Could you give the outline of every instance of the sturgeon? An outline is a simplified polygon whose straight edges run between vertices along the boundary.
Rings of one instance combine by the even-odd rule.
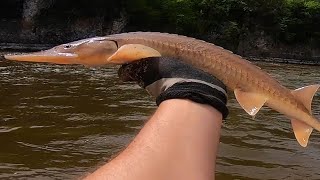
[[[261,69],[239,56],[231,52],[213,44],[197,39],[179,35],[165,33],[151,32],[133,32],[129,33],[115,34],[104,37],[99,37],[91,38],[60,45],[45,51],[19,55],[6,55],[5,58],[11,60],[35,62],[44,62],[62,64],[80,64],[88,66],[93,66],[109,64],[119,64],[128,63],[150,57],[157,57],[164,56],[177,58],[216,77],[224,83],[229,89],[233,90],[236,98],[242,108],[251,116],[255,116],[262,106],[265,105],[285,115],[290,118],[295,137],[301,146],[306,147],[313,128],[320,131],[320,122],[312,115],[311,106],[312,100],[320,85],[318,84],[308,86],[294,90],[289,90]]]

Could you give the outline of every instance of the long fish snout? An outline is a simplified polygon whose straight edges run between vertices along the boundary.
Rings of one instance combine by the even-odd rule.
[[[4,55],[4,58],[8,60],[20,61],[29,62],[43,62],[61,64],[71,64],[72,60],[76,59],[78,56],[77,54],[69,53],[62,53],[51,50],[45,50],[47,51],[42,51],[33,53],[19,54],[12,54]]]

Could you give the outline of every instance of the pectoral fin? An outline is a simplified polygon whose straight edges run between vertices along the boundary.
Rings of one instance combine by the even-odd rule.
[[[119,64],[130,63],[130,62],[146,58],[153,57],[161,57],[161,54],[156,50],[150,47],[144,45],[138,44],[128,44],[121,46],[115,53],[106,60],[109,62],[113,62],[111,63]]]
[[[234,93],[235,93],[236,98],[240,105],[249,115],[253,116],[257,115],[256,114],[266,102],[267,100],[268,99],[264,96],[260,94],[251,92],[247,92],[243,91],[240,89],[235,89]]]
[[[307,146],[310,135],[312,132],[313,128],[305,123],[301,121],[292,119],[291,122],[294,133],[296,138],[298,142],[302,147],[306,147]]]

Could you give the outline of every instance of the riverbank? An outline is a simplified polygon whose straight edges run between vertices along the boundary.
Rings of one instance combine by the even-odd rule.
[[[28,44],[10,43],[0,43],[0,51],[20,51],[25,52],[34,51],[38,51],[48,49],[56,45],[54,44]]]
[[[320,61],[318,60],[306,60],[292,59],[276,58],[267,58],[251,57],[247,57],[245,58],[251,61],[265,62],[274,63],[278,63],[291,64],[308,65],[315,65],[320,66]]]

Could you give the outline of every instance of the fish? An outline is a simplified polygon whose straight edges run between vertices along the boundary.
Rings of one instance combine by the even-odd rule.
[[[313,129],[320,131],[320,124],[317,118],[312,114],[311,105],[314,95],[318,91],[320,84],[311,85],[294,90],[290,90],[282,85],[263,70],[249,61],[221,47],[205,41],[185,36],[173,34],[156,32],[130,32],[128,33],[114,34],[103,37],[94,37],[60,45],[48,50],[32,53],[16,55],[5,55],[5,58],[11,60],[33,62],[43,62],[61,64],[81,64],[87,66],[98,66],[110,64],[120,64],[129,63],[143,59],[153,57],[171,57],[181,60],[214,76],[224,83],[228,88],[234,92],[236,99],[242,108],[250,115],[254,117],[264,105],[269,107],[276,111],[285,115],[290,119],[294,134],[298,142],[302,147],[306,147]]]

